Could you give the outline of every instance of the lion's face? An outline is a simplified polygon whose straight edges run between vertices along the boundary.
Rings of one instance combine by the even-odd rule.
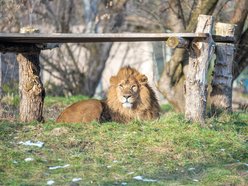
[[[133,107],[133,105],[139,97],[139,87],[137,81],[133,78],[128,78],[130,79],[122,80],[121,80],[116,88],[117,94],[118,99],[120,103],[121,103],[124,108],[129,108],[129,109]]]
[[[112,86],[115,90],[117,98],[116,101],[118,101],[120,105],[121,103],[122,108],[129,109],[131,109],[135,107],[140,101],[140,91],[141,87],[147,83],[147,77],[144,75],[137,73],[139,72],[133,71],[136,72],[132,74],[128,74],[127,75],[128,71],[125,71],[123,74],[119,72],[120,73],[116,76],[112,76],[110,80],[110,82]]]

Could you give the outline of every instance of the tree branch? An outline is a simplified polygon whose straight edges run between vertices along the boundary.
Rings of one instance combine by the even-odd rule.
[[[234,14],[230,22],[232,24],[236,24],[237,26],[236,35],[237,33],[238,38],[241,36],[245,22],[246,19],[248,14],[248,0],[244,0],[242,1],[241,1],[237,3],[236,2],[236,6],[235,9]]]
[[[248,52],[247,54],[248,48],[248,29],[246,29],[246,30],[242,35],[240,41],[240,43],[236,46],[238,46],[237,48],[236,55],[233,66],[233,80],[235,80],[239,75],[248,65]]]
[[[77,73],[81,73],[81,72],[78,66],[78,63],[77,63],[73,53],[71,49],[72,48],[67,45],[69,44],[65,44],[65,46],[69,55],[69,56],[72,60],[72,62],[75,67],[77,71]]]
[[[186,28],[186,24],[183,10],[181,4],[180,0],[177,0],[179,12],[180,17],[181,17],[184,28],[185,30]]]
[[[193,32],[196,26],[197,22],[197,20],[200,14],[204,14],[208,15],[211,10],[212,10],[214,6],[215,7],[218,1],[219,0],[199,0],[197,5],[195,6],[199,8],[197,8],[192,12],[192,16],[190,21],[188,25],[187,26],[186,31],[191,32]]]

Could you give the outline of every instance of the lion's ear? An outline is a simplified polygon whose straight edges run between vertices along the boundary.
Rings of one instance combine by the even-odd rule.
[[[139,83],[142,84],[146,84],[148,82],[148,78],[144,75],[139,75],[138,78]]]
[[[112,76],[110,79],[110,84],[112,85],[116,85],[118,82],[118,78],[116,76]]]

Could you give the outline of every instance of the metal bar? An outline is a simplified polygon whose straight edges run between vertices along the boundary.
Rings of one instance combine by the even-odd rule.
[[[56,43],[76,43],[99,42],[125,42],[148,41],[165,41],[170,37],[194,38],[204,38],[208,37],[208,34],[202,33],[120,33],[122,34],[116,33],[93,34],[78,34],[72,33],[74,34],[62,33],[54,33],[50,34],[40,33],[25,34],[19,33],[0,33],[0,43]]]

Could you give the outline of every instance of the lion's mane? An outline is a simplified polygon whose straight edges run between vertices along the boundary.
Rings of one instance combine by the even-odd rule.
[[[120,69],[120,70],[116,76],[112,76],[110,80],[110,86],[107,97],[107,104],[109,111],[110,116],[111,114],[111,120],[114,121],[124,123],[128,122],[132,120],[150,120],[158,118],[160,109],[155,93],[149,85],[147,81],[147,77],[139,72],[135,69],[128,66]],[[124,108],[118,99],[117,91],[117,87],[121,81],[131,82],[129,80],[130,78],[135,79],[139,87],[138,96],[133,106],[133,108],[129,109]]]

